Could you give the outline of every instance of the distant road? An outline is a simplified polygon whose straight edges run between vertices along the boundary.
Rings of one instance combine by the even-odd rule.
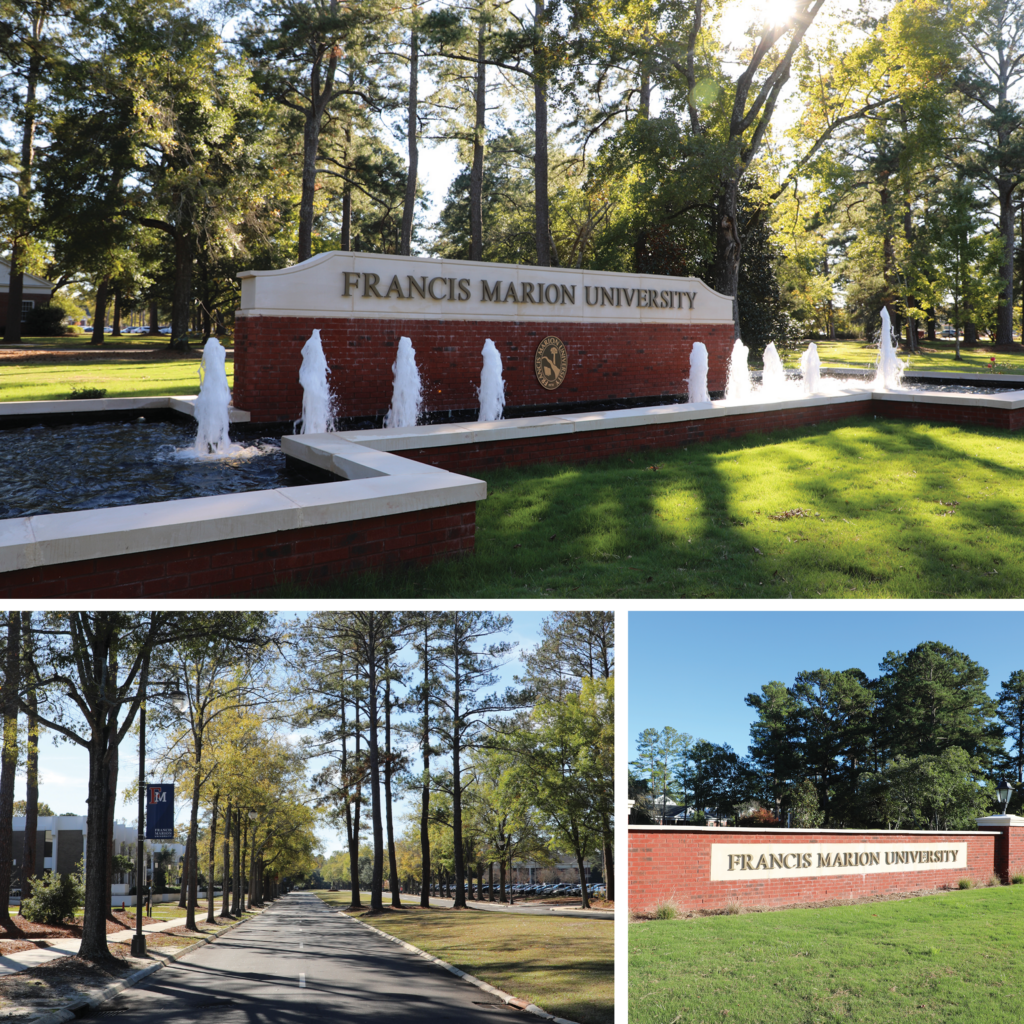
[[[442,1024],[491,1024],[523,1017],[521,1013],[420,957],[406,951],[333,910],[311,893],[293,893],[278,900],[269,910],[177,962],[159,970],[139,986],[125,992],[90,1016],[114,1014],[122,1024],[301,1024],[364,1021],[410,1024],[421,1021]]]

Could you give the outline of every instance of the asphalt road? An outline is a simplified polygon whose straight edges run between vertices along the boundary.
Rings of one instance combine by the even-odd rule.
[[[410,953],[327,907],[317,896],[295,892],[277,901],[271,909],[182,959],[154,973],[148,980],[87,1015],[133,1024],[283,1024],[366,1021],[494,1024],[524,1015],[420,957]]]

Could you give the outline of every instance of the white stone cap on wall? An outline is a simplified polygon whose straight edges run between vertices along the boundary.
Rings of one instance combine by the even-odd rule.
[[[914,836],[935,835],[978,835],[977,830],[923,830],[901,829],[892,830],[878,829],[833,829],[744,827],[680,825],[674,826],[629,824],[628,829],[632,831],[659,831],[669,833],[693,832],[726,835],[749,833],[764,835],[830,835],[854,837],[863,835],[880,836],[891,836],[910,835]],[[1005,824],[1005,819],[1000,815],[999,821]],[[1024,819],[1014,819],[1023,825]],[[978,819],[979,823],[990,819]]]
[[[1019,827],[1024,826],[1024,818],[1016,815],[1004,814],[1006,815],[994,815],[977,818],[976,821],[979,826],[998,827]]]
[[[276,270],[239,272],[243,290],[238,316],[354,317],[376,319],[488,320],[519,320],[623,323],[732,324],[732,299],[717,292],[698,279],[612,272],[332,251],[293,266]]]

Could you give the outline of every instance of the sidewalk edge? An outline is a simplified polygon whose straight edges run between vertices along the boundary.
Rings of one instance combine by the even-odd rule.
[[[25,1018],[24,1024],[63,1024],[77,1018],[87,1009],[94,1009],[109,1001],[126,989],[133,987],[163,967],[176,961],[200,947],[211,943],[233,929],[245,923],[252,918],[231,923],[214,936],[203,937],[159,962],[137,970],[123,979],[104,987],[88,997],[71,1003],[67,1006],[42,1016]]]
[[[534,1004],[526,1004],[524,1000],[509,994],[469,974],[405,941],[393,936],[358,918],[339,910],[338,913],[409,951],[441,967],[458,977],[506,1003],[556,1024],[577,1024],[572,1021],[552,1015]]]

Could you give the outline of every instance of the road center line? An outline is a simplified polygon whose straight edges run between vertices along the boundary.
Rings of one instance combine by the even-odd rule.
[[[300,972],[299,977],[299,988],[306,988],[305,974]]]

